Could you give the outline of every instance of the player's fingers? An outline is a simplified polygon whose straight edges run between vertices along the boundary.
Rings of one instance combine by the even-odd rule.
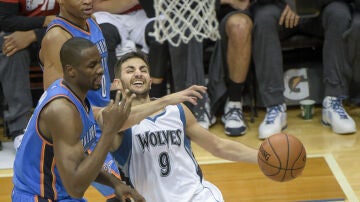
[[[11,48],[10,51],[8,51],[6,55],[9,56],[13,55],[14,54],[18,51],[17,50],[16,48]]]
[[[121,96],[122,94],[120,90],[117,90],[116,93],[115,99],[114,103],[117,104],[119,104],[121,100]]]
[[[289,12],[290,14],[290,21],[289,28],[294,28],[295,26],[296,16],[294,12]]]
[[[187,101],[194,105],[197,105],[197,100],[199,100],[195,97],[189,97]]]
[[[296,27],[299,23],[300,18],[297,14],[295,17],[294,27]]]
[[[206,93],[207,87],[198,85],[193,85],[189,88],[192,90],[197,91],[202,93]]]
[[[286,14],[287,16],[288,8],[288,4],[283,11],[280,17],[279,21],[279,25],[283,25],[285,20]]]

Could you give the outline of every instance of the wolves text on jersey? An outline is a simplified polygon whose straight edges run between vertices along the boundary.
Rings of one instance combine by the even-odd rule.
[[[145,148],[148,150],[150,149],[149,146],[153,147],[167,145],[167,146],[172,145],[181,146],[182,140],[181,141],[182,130],[178,129],[176,130],[169,130],[151,131],[147,131],[143,134],[136,134],[137,139],[139,144],[144,152]]]

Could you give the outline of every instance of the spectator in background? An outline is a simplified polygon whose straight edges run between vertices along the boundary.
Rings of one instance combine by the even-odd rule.
[[[109,55],[109,67],[110,79],[113,80],[114,76],[113,70],[116,60],[116,58],[127,52],[136,50],[139,47],[143,52],[148,53],[148,46],[145,40],[145,29],[147,25],[152,19],[148,18],[137,0],[125,0],[121,1],[109,0],[95,0],[93,3],[94,15],[102,30],[107,44]]]
[[[347,113],[342,105],[342,98],[347,95],[348,82],[351,70],[345,54],[345,48],[342,36],[345,31],[350,27],[351,17],[351,13],[349,5],[346,1],[336,0],[331,1],[325,1],[321,7],[321,12],[318,17],[302,19],[285,3],[281,1],[258,1],[254,8],[254,19],[253,52],[256,74],[259,87],[259,91],[263,102],[267,109],[265,117],[259,128],[259,138],[263,139],[279,132],[287,126],[287,121],[286,106],[284,96],[283,67],[281,41],[283,38],[300,32],[324,37],[323,54],[323,79],[325,90],[324,92],[322,120],[323,124],[330,126],[335,133],[342,134],[354,133],[356,130],[355,122]]]
[[[351,28],[344,33],[344,37],[347,48],[347,52],[349,59],[350,64],[352,68],[352,81],[350,85],[350,92],[351,102],[360,106],[360,90],[359,92],[360,86],[360,56],[359,58],[360,52],[360,0],[353,0],[352,3],[353,10],[352,17]]]
[[[148,33],[153,31],[153,25],[151,22],[147,27],[146,31],[147,43],[150,44],[149,53],[149,62],[152,67],[150,71],[152,82],[151,96],[159,97],[167,93],[166,88],[167,77],[171,78],[172,89],[177,92],[195,84],[198,85],[205,85],[205,73],[203,61],[203,43],[197,41],[194,37],[187,43],[181,42],[179,46],[174,46],[165,42],[161,44],[157,43],[153,37],[149,37]],[[216,117],[214,116],[210,107],[210,100],[208,94],[206,92],[204,99],[200,100],[197,106],[187,105],[194,114],[199,124],[206,129],[212,126],[216,121]],[[154,0],[139,0],[144,9],[148,17],[155,17],[155,12],[153,6]],[[193,1],[191,7],[195,8],[198,6],[197,1]],[[171,71],[171,75],[167,74]]]
[[[11,0],[0,0],[0,52],[0,80],[7,106],[4,112],[4,119],[9,130],[9,134],[14,140],[14,147],[16,151],[19,146],[27,123],[30,117],[30,111],[33,105],[32,101],[32,97],[30,89],[29,68],[31,64],[38,64],[38,54],[41,41],[45,33],[46,27],[59,11],[59,6],[55,0],[43,1]]]
[[[250,5],[250,0],[238,1],[221,0],[221,4],[218,13],[218,17],[220,24],[220,28],[221,40],[216,41],[214,53],[212,55],[212,62],[210,64],[210,70],[209,91],[214,104],[219,102],[220,96],[224,95],[227,90],[227,99],[224,110],[224,114],[222,117],[222,121],[225,125],[225,133],[230,136],[235,136],[244,135],[247,129],[244,116],[242,109],[242,98],[246,79],[250,63],[251,54],[252,32],[253,26],[249,7]],[[210,73],[215,70],[222,72],[214,74]],[[221,77],[226,77],[226,84],[224,84],[225,80]],[[212,76],[218,77],[214,79]],[[217,83],[218,80],[221,84]]]

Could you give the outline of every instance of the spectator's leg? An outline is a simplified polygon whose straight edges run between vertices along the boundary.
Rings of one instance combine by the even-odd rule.
[[[20,51],[9,57],[6,56],[1,53],[0,56],[0,68],[1,82],[5,99],[7,104],[7,108],[4,112],[4,119],[8,126],[10,136],[14,138],[19,135],[22,135],[30,116],[30,111],[33,105],[32,101],[32,97],[30,87],[29,73],[30,59],[29,51],[26,49]],[[1,36],[0,43],[0,48],[3,42],[3,38]],[[19,145],[13,145],[16,147]]]
[[[323,64],[324,69],[323,71],[325,91],[325,97],[323,101],[322,121],[325,125],[329,125],[334,132],[340,134],[356,133],[356,126],[354,121],[346,112],[342,105],[342,97],[348,94],[348,85],[350,81],[352,72],[346,56],[345,41],[344,43],[343,36],[344,32],[349,29],[351,21],[351,14],[349,5],[343,2],[332,2],[323,9],[322,16],[322,22],[325,33],[324,31]]]
[[[333,2],[324,8],[322,14],[322,22],[324,30],[323,61],[323,65],[324,69],[323,73],[324,75],[325,95],[330,96],[343,96],[348,94],[348,83],[351,78],[351,68],[348,62],[345,49],[345,44],[343,39],[343,35],[345,31],[349,29],[351,21],[351,14],[349,6],[345,3],[341,2]]]
[[[253,55],[257,79],[262,100],[266,107],[284,103],[284,98],[283,93],[284,89],[283,76],[283,61],[282,52],[279,35],[278,21],[282,10],[275,5],[267,4],[269,5],[256,7],[254,15],[253,49]]]
[[[269,137],[273,134],[281,132],[287,125],[286,116],[286,105],[284,104],[285,100],[283,94],[284,89],[283,76],[283,64],[282,51],[280,43],[280,38],[278,21],[282,10],[274,4],[267,4],[267,5],[256,7],[254,15],[253,55],[254,57],[255,69],[261,97],[264,104],[267,108],[267,112],[262,123],[260,124],[259,131],[259,138],[262,139]]]
[[[242,111],[242,95],[249,67],[251,54],[251,47],[252,21],[248,15],[236,12],[230,14],[230,16],[224,19],[226,36],[227,40],[226,58],[229,76],[228,87],[228,92],[229,98],[224,110],[224,115],[222,119],[225,125],[225,133],[229,135],[241,135],[245,134],[246,130],[245,120]]]
[[[203,61],[203,44],[197,41],[193,37],[188,44],[181,43],[177,48],[169,44],[171,62],[173,81],[175,91],[179,91],[184,89],[194,84],[199,85],[205,85],[205,75]],[[194,106],[188,106],[194,114],[197,119],[198,123],[202,125],[204,128],[208,128],[215,123],[216,119],[213,115],[210,108],[210,103],[209,99],[206,94],[203,99],[198,101],[198,104]]]
[[[353,15],[352,19],[351,28],[345,32],[345,40],[347,48],[348,57],[351,65],[353,74],[352,81],[350,85],[350,90],[349,94],[352,101],[353,102],[358,105],[360,104],[360,90],[359,92],[360,86],[360,36],[360,13],[356,12]]]
[[[148,53],[150,68],[150,73],[152,81],[152,84],[150,93],[150,97],[155,97],[159,98],[167,94],[166,83],[166,79],[165,79],[168,75],[167,73],[169,69],[169,51],[168,46],[166,42],[162,43],[157,42],[154,37],[150,36],[147,34],[154,31],[153,25],[155,21],[151,21],[146,27],[145,32],[145,36],[146,42],[149,47],[149,55]]]
[[[114,67],[116,63],[117,60],[116,55],[116,48],[121,42],[121,38],[119,33],[118,32],[117,28],[113,25],[109,23],[103,23],[99,25],[103,33],[106,43],[108,51],[108,65],[111,82],[114,78]]]

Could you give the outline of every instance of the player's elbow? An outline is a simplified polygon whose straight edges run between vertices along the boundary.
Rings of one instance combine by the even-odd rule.
[[[73,186],[69,186],[67,189],[68,194],[73,198],[83,198],[85,193],[86,189],[84,189],[80,186],[78,186],[74,184]]]

